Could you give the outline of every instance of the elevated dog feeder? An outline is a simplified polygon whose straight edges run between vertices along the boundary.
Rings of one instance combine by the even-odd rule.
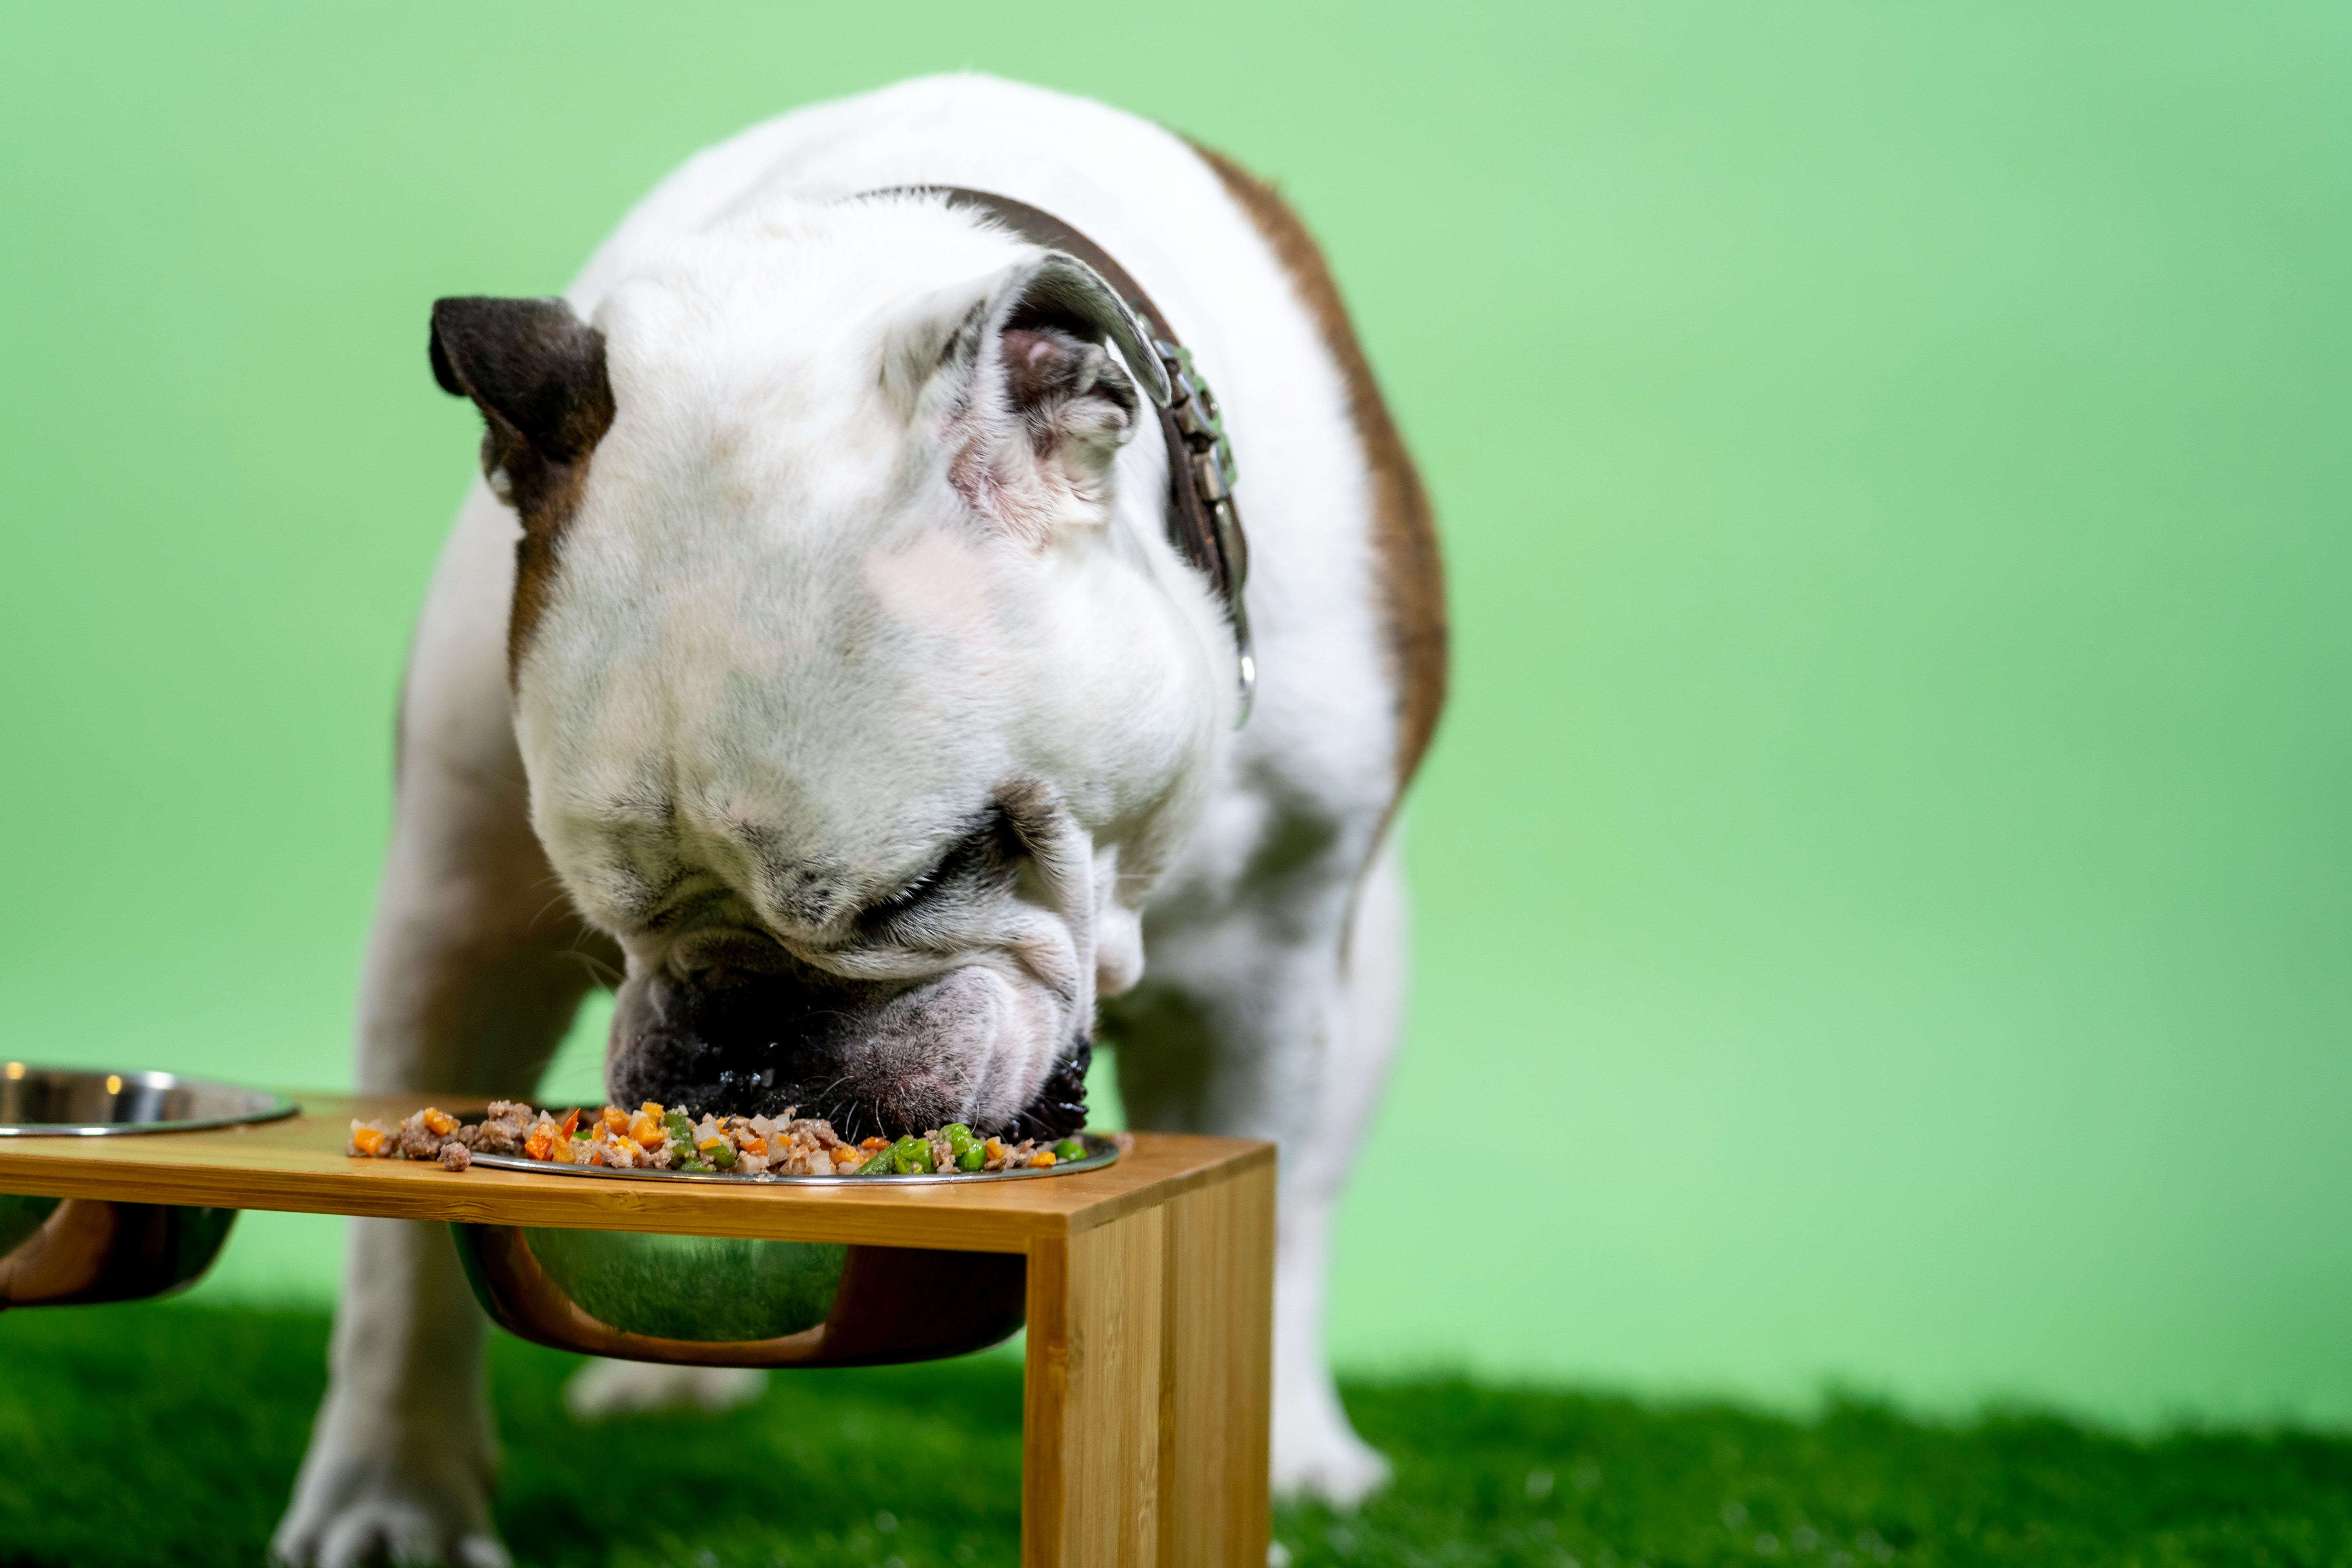
[[[1022,1562],[1029,1568],[1139,1564],[1260,1568],[1266,1552],[1275,1169],[1270,1144],[1142,1132],[1117,1162],[1049,1179],[899,1184],[876,1180],[761,1184],[576,1178],[482,1167],[455,1174],[433,1163],[345,1157],[351,1119],[401,1120],[425,1098],[304,1095],[299,1113],[154,1136],[0,1136],[0,1192],[58,1203],[40,1226],[80,1203],[226,1214],[247,1207],[449,1222],[478,1291],[503,1322],[531,1337],[624,1356],[714,1364],[807,1365],[921,1359],[992,1342],[1026,1319]],[[715,1328],[709,1319],[649,1316],[629,1280],[674,1272],[681,1248],[753,1284],[769,1308]],[[922,1312],[851,1311],[911,1284]],[[635,1233],[604,1245],[561,1233]],[[444,1109],[472,1116],[480,1102],[441,1098]],[[747,1244],[798,1244],[773,1253]]]

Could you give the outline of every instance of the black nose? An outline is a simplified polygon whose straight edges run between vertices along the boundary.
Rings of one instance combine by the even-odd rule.
[[[624,1105],[647,1100],[722,1114],[776,1114],[791,1105],[815,1115],[843,1078],[845,1051],[855,1037],[856,1021],[887,996],[887,989],[848,983],[822,984],[801,975],[753,974],[656,982],[650,997],[652,1020],[616,1045],[608,1073],[611,1089]]]

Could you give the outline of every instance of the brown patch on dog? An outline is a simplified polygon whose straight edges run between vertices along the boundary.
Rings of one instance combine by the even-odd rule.
[[[1307,228],[1273,186],[1255,177],[1226,156],[1196,142],[1192,144],[1275,252],[1316,322],[1346,384],[1349,411],[1372,479],[1374,538],[1391,673],[1397,684],[1399,731],[1396,767],[1399,790],[1411,780],[1429,744],[1447,692],[1449,643],[1442,565],[1432,510],[1417,470],[1389,413],[1322,254]]]
[[[431,320],[430,357],[436,381],[448,394],[470,397],[486,418],[480,461],[495,489],[516,510],[522,525],[508,643],[510,683],[550,597],[563,531],[579,508],[593,451],[615,417],[602,333],[580,321],[562,300],[512,300],[473,297],[436,300]]]
[[[584,488],[586,464],[564,465],[560,483],[551,487],[543,505],[523,514],[524,532],[517,543],[517,567],[514,595],[510,610],[508,646],[510,685],[518,676],[520,663],[551,597],[553,576],[558,563],[562,534],[576,511]]]

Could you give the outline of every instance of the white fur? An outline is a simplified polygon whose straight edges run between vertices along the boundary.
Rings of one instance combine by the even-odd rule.
[[[708,942],[748,932],[819,970],[911,987],[944,1084],[976,1105],[1016,1101],[1102,1002],[1137,1123],[1276,1138],[1283,1152],[1275,1464],[1277,1481],[1352,1502],[1386,1473],[1346,1426],[1321,1358],[1319,1318],[1328,1219],[1396,1039],[1405,922],[1393,847],[1373,842],[1395,794],[1396,700],[1380,651],[1367,476],[1337,371],[1272,254],[1200,157],[1160,128],[1098,105],[982,77],[932,78],[776,119],[692,159],[637,206],[583,271],[569,298],[605,334],[617,418],[594,454],[550,603],[509,700],[504,645],[515,519],[478,483],[436,571],[409,672],[397,821],[362,988],[360,1080],[369,1088],[528,1090],[588,976],[565,952],[603,941],[550,902],[551,877],[627,956],[624,1006]],[[1210,594],[1161,537],[1165,457],[1153,426],[1089,426],[1097,454],[1031,471],[1007,452],[1003,526],[977,532],[948,477],[954,441],[933,416],[954,401],[924,376],[959,313],[998,300],[1035,250],[935,202],[840,199],[913,184],[973,186],[1034,204],[1086,230],[1150,289],[1216,385],[1234,441],[1253,557],[1248,599],[1262,673],[1254,718],[1234,731],[1234,650]],[[389,1548],[425,1560],[486,1561],[490,1456],[478,1374],[482,1325],[438,1237],[388,1221],[357,1226],[330,1394],[275,1550],[290,1563],[348,1563]],[[846,911],[924,866],[955,820],[1008,776],[1041,784],[1054,820],[1041,875],[919,942],[852,942]],[[670,1372],[588,1375],[575,1402],[593,1411],[713,1392]],[[646,926],[647,889],[706,888],[725,914],[683,933]]]
[[[589,1422],[642,1411],[689,1408],[720,1411],[757,1401],[766,1390],[769,1374],[759,1369],[686,1366],[593,1359],[565,1382],[563,1394],[564,1405],[574,1416]]]

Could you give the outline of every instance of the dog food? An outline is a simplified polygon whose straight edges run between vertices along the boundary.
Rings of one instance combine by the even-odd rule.
[[[471,1123],[428,1105],[395,1127],[354,1120],[347,1152],[351,1156],[437,1161],[452,1171],[467,1170],[475,1153],[505,1155],[545,1163],[701,1173],[847,1176],[978,1173],[1025,1168],[1041,1169],[1086,1157],[1086,1148],[1075,1138],[1041,1147],[1034,1139],[1008,1144],[959,1123],[892,1141],[873,1136],[853,1144],[840,1138],[827,1120],[798,1118],[789,1107],[782,1118],[702,1115],[649,1101],[632,1113],[616,1106],[553,1113],[512,1101],[492,1101],[483,1121]]]

